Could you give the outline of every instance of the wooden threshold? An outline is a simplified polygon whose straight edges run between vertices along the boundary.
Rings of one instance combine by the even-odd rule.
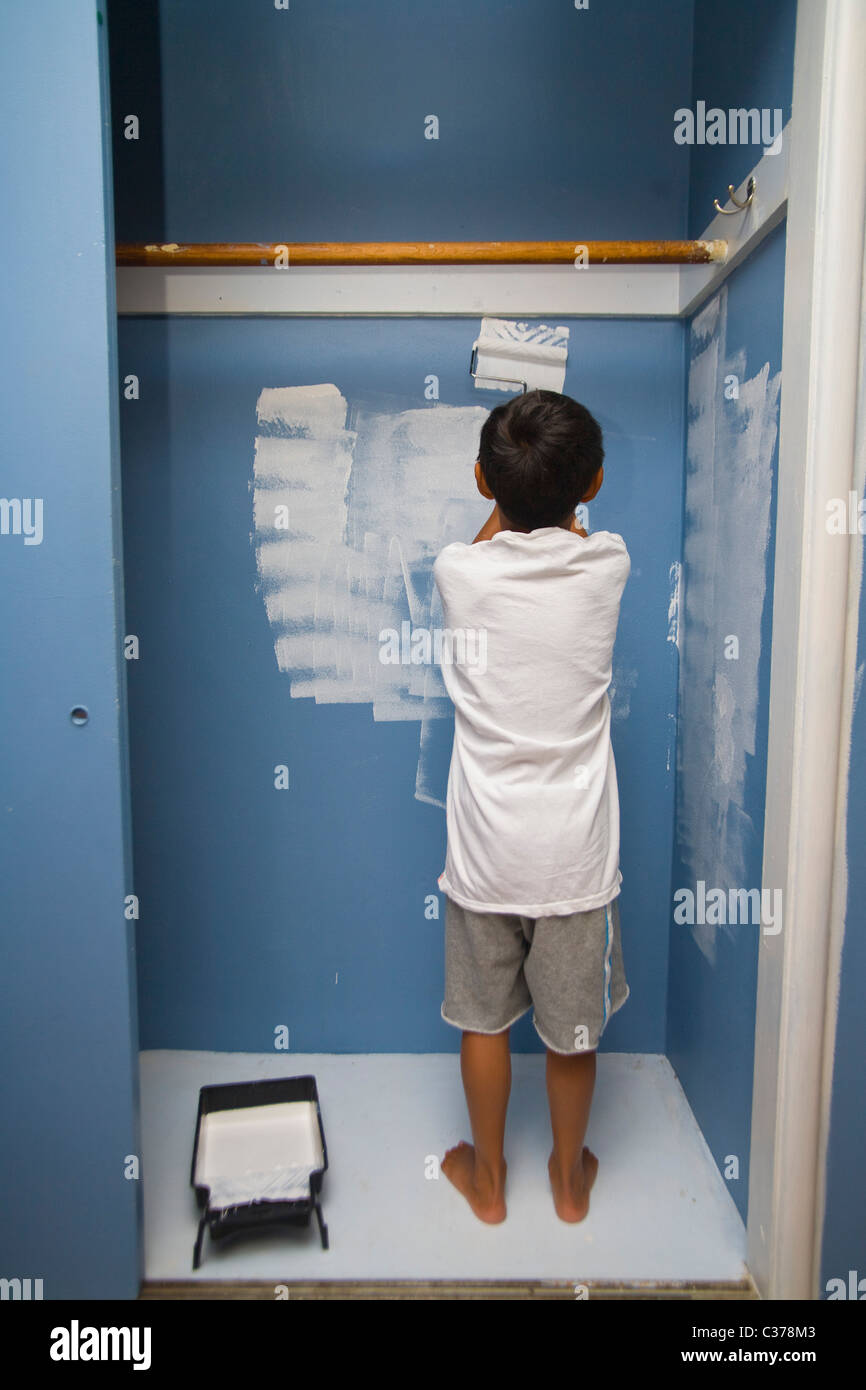
[[[584,1298],[590,1301],[673,1300],[679,1301],[758,1300],[759,1295],[752,1280],[746,1276],[738,1281],[647,1281],[609,1282],[589,1280],[549,1281],[449,1281],[445,1280],[313,1281],[145,1280],[140,1289],[139,1300],[257,1300],[277,1301],[274,1290],[280,1288],[282,1300],[400,1300],[404,1301],[457,1300],[557,1300],[576,1301],[576,1290],[586,1289]]]

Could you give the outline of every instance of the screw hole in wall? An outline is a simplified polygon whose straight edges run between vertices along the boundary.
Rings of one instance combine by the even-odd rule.
[[[72,722],[78,725],[82,725],[87,723],[89,719],[89,712],[85,707],[77,706],[71,710],[70,715]]]

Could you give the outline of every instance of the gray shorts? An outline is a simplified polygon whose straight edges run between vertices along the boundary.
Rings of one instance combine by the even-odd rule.
[[[587,911],[535,919],[516,915],[472,912],[446,898],[445,998],[440,1011],[443,1020],[463,1030],[489,1034],[503,1032],[534,1005],[533,1024],[543,1043],[553,1051],[565,1054],[595,1050],[609,1017],[626,1001],[629,993],[622,957],[618,897],[601,907]]]

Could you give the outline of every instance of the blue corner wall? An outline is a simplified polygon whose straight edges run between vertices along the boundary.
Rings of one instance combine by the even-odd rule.
[[[675,840],[672,885],[667,1051],[714,1156],[745,1220],[747,1201],[759,924],[726,911],[720,922],[698,907],[700,892],[761,889],[768,716],[785,233],[779,226],[689,322],[684,547],[679,639],[680,667]],[[680,891],[695,895],[692,920],[677,920],[689,904]]]
[[[687,323],[684,524],[678,643],[680,654],[675,841],[672,878],[668,1025],[666,1050],[744,1221],[747,1217],[759,925],[726,909],[723,920],[683,921],[692,894],[693,918],[722,916],[700,905],[699,894],[720,889],[731,908],[730,890],[761,888],[766,764],[786,230],[782,223]],[[710,0],[695,0],[691,106],[765,109],[774,113],[775,131],[791,116],[796,0],[734,0],[722,16]],[[736,187],[765,153],[751,144],[696,144],[690,148],[689,237],[701,236],[715,215],[713,198],[725,206],[728,183]]]
[[[696,112],[698,102],[703,102],[705,110],[767,110],[767,133],[774,134],[791,119],[797,0],[728,0],[722,12],[714,0],[696,0],[694,11],[694,43],[690,102],[683,103]],[[690,149],[690,163],[687,236],[700,238],[716,214],[714,198],[725,208],[730,184],[737,188],[765,153],[761,145],[728,142],[694,144]],[[736,216],[728,220],[736,226]]]
[[[0,98],[6,214],[0,224],[3,341],[0,389],[4,427],[1,491],[6,503],[33,505],[31,535],[4,520],[0,543],[4,749],[2,855],[4,906],[0,1092],[4,1133],[0,1154],[3,1219],[0,1225],[0,1274],[22,1298],[136,1298],[141,1274],[137,1035],[134,924],[123,908],[132,883],[122,625],[122,566],[107,47],[96,7],[85,0],[56,0],[48,5],[5,7],[0,22]],[[74,723],[70,712],[81,706],[89,712],[86,723]]]

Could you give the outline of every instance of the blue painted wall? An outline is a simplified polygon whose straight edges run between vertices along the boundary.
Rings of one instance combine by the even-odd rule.
[[[691,100],[682,104],[696,112],[698,100],[705,102],[705,109],[753,109],[783,112],[779,126],[774,113],[769,129],[773,133],[790,120],[792,107],[793,69],[797,0],[729,0],[722,9],[714,0],[696,0],[694,11],[694,46],[692,64]],[[687,237],[699,237],[717,214],[713,201],[716,197],[723,208],[727,204],[729,183],[736,189],[765,153],[760,144],[702,144],[689,146],[690,162]],[[737,218],[730,217],[731,224],[737,226]]]
[[[444,921],[425,918],[425,904],[444,862],[444,809],[414,799],[420,724],[374,722],[370,705],[322,705],[289,696],[289,677],[276,668],[272,633],[256,583],[251,483],[258,394],[263,386],[335,382],[349,402],[371,399],[383,410],[441,408],[424,400],[424,377],[439,375],[442,406],[491,406],[505,397],[475,389],[467,373],[473,321],[342,319],[121,319],[121,372],[139,375],[142,399],[122,403],[127,630],[139,636],[142,652],[129,671],[136,881],[143,908],[138,940],[142,1048],[271,1049],[276,1026],[287,1025],[292,1051],[443,1051],[457,1048],[460,1034],[441,1020]],[[669,886],[672,842],[676,650],[667,639],[671,562],[679,556],[682,483],[682,325],[676,322],[566,321],[572,332],[565,391],[590,404],[603,426],[607,451],[604,486],[590,508],[590,527],[621,531],[633,556],[614,664],[613,735],[621,795],[624,951],[633,995],[604,1034],[606,1048],[656,1052],[664,1048]],[[452,723],[437,732],[431,779],[444,798]],[[478,527],[489,509],[474,490],[474,449],[466,455],[462,497],[475,500]],[[542,1050],[527,1015],[513,1031],[515,1050]],[[289,765],[290,789],[275,791],[273,768]]]
[[[689,150],[673,143],[674,111],[689,102],[693,0],[665,0],[664,6],[629,0],[576,10],[570,0],[472,0],[440,0],[428,7],[399,0],[293,0],[286,10],[234,0],[109,0],[118,240],[231,241],[660,238],[686,235]],[[132,111],[142,118],[139,141],[124,139],[123,117]],[[425,117],[439,116],[439,140],[424,139]]]
[[[709,489],[690,453],[699,454],[699,422],[690,410],[685,436],[684,547],[696,526],[703,538],[683,567],[676,829],[673,866],[667,1050],[705,1137],[745,1221],[747,1213],[758,942],[759,928],[742,922],[699,933],[673,920],[674,894],[683,887],[697,893],[697,880],[721,889],[761,887],[778,441],[771,450],[770,528],[764,555],[765,598],[758,617],[748,597],[736,591],[736,555],[724,556],[726,510],[745,528],[755,524],[752,510],[740,491],[749,414],[725,398],[725,373],[732,370],[751,378],[765,367],[770,378],[781,370],[785,229],[783,224],[728,278],[719,295],[721,335],[717,376],[711,383],[703,376],[694,395],[714,391],[719,427]],[[797,0],[735,0],[723,13],[709,0],[695,0],[691,106],[781,108],[783,125],[790,118]],[[713,198],[725,205],[727,184],[738,184],[764,153],[753,145],[704,145],[690,148],[688,236],[700,236],[715,214]],[[731,676],[723,639],[732,632],[746,639],[741,657],[750,661],[759,645],[756,675],[757,704],[754,718],[730,715],[730,745],[723,747],[712,726],[718,715],[717,676]],[[722,780],[719,765],[743,767],[732,802],[721,811],[710,790]],[[695,358],[706,344],[694,325],[703,310],[689,322],[686,348],[687,400]],[[743,441],[724,435],[733,417]]]
[[[119,438],[106,38],[90,0],[54,0],[46,5],[5,7],[0,22],[0,103],[6,214],[0,223],[2,278],[0,402],[4,427],[1,492],[5,499],[38,499],[42,506],[42,541],[28,546],[21,534],[0,534],[0,585],[4,606],[0,637],[4,706],[2,877],[4,901],[0,1093],[4,1132],[0,1155],[3,1219],[0,1225],[0,1277],[41,1280],[44,1299],[137,1297],[140,1273],[140,1183],[126,1175],[127,1155],[139,1155],[134,926],[123,914],[132,879],[122,634],[122,563],[119,506]],[[69,711],[82,704],[90,721],[76,726]]]
[[[763,451],[769,474],[769,532],[765,549],[750,493],[743,490],[750,476],[750,403],[725,398],[725,377],[734,372],[742,384],[763,371],[771,380],[781,369],[785,233],[783,224],[727,279],[719,293],[718,355],[712,372],[701,380],[701,391],[714,393],[713,452],[708,459],[695,434],[703,425],[690,414],[687,436],[677,780],[677,817],[673,870],[667,1051],[717,1163],[724,1173],[730,1156],[738,1161],[737,1177],[729,1177],[729,1187],[745,1220],[747,1204],[759,926],[741,920],[698,932],[672,917],[680,888],[697,893],[697,881],[721,890],[761,888],[766,770],[778,439]],[[744,594],[738,587],[739,571],[751,562],[750,552],[763,560],[764,600],[756,613],[753,587]],[[708,341],[690,322],[689,372]],[[732,634],[740,641],[736,665],[726,654],[726,637]],[[746,664],[756,675],[756,704],[752,706]],[[730,689],[734,704],[727,715],[721,708]],[[699,544],[689,547],[690,533],[700,527]],[[743,539],[729,546],[732,527]],[[696,317],[715,312],[712,300]],[[779,397],[769,419],[778,422]]]

